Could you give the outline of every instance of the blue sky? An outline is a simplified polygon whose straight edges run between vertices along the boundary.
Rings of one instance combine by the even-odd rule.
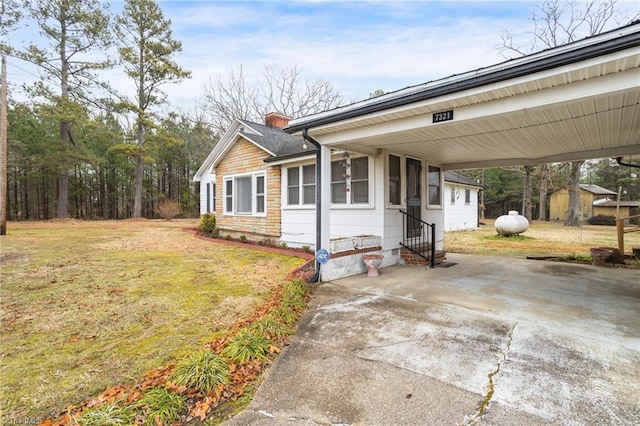
[[[500,31],[505,29],[525,37],[536,2],[522,1],[333,1],[312,0],[300,1],[160,1],[159,3],[166,18],[171,18],[174,38],[183,42],[183,52],[176,57],[179,64],[192,71],[194,77],[177,85],[164,86],[172,106],[189,109],[197,102],[210,78],[214,78],[242,65],[248,78],[258,79],[265,65],[274,64],[301,67],[308,78],[322,78],[328,80],[349,100],[363,99],[377,89],[390,91],[504,61],[495,47],[500,43]],[[11,59],[8,65],[9,81],[17,84],[33,78],[33,71]],[[107,75],[113,85],[125,92],[131,92],[131,85],[118,70]],[[34,37],[33,29],[24,29],[12,35],[11,43],[16,43]],[[111,1],[112,12],[120,12],[123,2]],[[625,6],[638,7],[632,2],[625,2]]]

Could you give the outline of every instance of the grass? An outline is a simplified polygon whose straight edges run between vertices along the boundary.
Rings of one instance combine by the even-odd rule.
[[[221,385],[228,383],[230,379],[229,365],[217,355],[210,351],[199,351],[182,360],[176,367],[173,375],[176,385],[183,385],[197,390],[205,394]]]
[[[230,338],[226,347],[222,350],[221,355],[229,359],[233,362],[240,364],[244,364],[252,360],[268,360],[269,350],[271,343],[270,339],[267,339],[262,333],[245,328],[238,331],[235,335]]]
[[[249,316],[274,288],[284,283],[288,272],[305,262],[301,259],[207,242],[182,231],[182,227],[198,227],[198,221],[119,221],[89,222],[69,220],[25,223],[9,223],[9,235],[2,237],[0,292],[2,307],[2,352],[0,364],[0,388],[3,423],[14,419],[56,417],[67,405],[83,401],[112,385],[131,383],[145,371],[166,364],[198,349],[240,318]]]
[[[79,423],[85,426],[127,426],[133,424],[135,417],[134,410],[130,407],[120,407],[114,404],[106,404],[87,412],[80,418]]]
[[[137,405],[145,409],[146,419],[145,425],[151,426],[158,425],[167,425],[178,419],[188,409],[182,396],[173,393],[163,387],[158,387],[147,391]]]
[[[521,257],[532,255],[548,255],[581,257],[590,256],[589,249],[593,247],[617,247],[617,236],[615,226],[584,225],[580,227],[568,227],[560,222],[545,222],[533,221],[528,230],[519,236],[511,237],[501,237],[497,235],[493,225],[493,220],[485,220],[486,224],[477,230],[445,232],[444,247],[446,252],[472,254],[485,254]],[[630,247],[640,246],[640,232],[625,234],[625,242],[626,252],[630,253]]]

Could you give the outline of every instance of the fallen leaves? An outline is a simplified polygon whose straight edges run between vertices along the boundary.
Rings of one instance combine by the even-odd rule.
[[[245,394],[246,389],[261,375],[270,361],[253,360],[243,364],[229,363],[229,370],[231,378],[229,383],[222,385],[206,394],[182,385],[178,386],[171,378],[175,364],[170,364],[144,372],[141,378],[129,386],[120,385],[109,387],[99,395],[79,405],[68,406],[57,420],[46,419],[40,426],[58,426],[75,425],[82,414],[86,411],[109,403],[130,405],[140,400],[146,390],[157,387],[164,387],[171,391],[184,397],[187,403],[188,411],[183,420],[187,422],[196,418],[203,422],[212,409],[225,401],[235,401]],[[279,307],[282,299],[284,286],[280,286],[265,303],[256,309],[250,318],[237,321],[232,327],[228,335],[211,341],[205,344],[204,348],[219,354],[225,348],[230,337],[238,330],[246,327],[268,315],[271,311]],[[270,335],[272,342],[269,346],[269,352],[272,356],[276,356],[288,342],[285,338],[277,339]],[[68,341],[77,342],[83,337],[79,334],[75,334]],[[83,338],[88,340],[93,340],[99,338],[96,333]]]

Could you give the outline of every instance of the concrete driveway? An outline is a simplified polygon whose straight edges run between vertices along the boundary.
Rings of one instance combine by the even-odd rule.
[[[640,425],[640,270],[634,270],[493,257],[448,254],[448,261],[458,263],[452,267],[432,269],[402,266],[383,269],[378,279],[362,275],[321,284],[289,347],[276,360],[247,410],[229,421],[229,425],[271,424],[329,425],[541,425]]]

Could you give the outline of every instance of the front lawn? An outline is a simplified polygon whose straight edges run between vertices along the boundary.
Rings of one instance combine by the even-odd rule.
[[[0,292],[2,307],[0,391],[3,422],[34,420],[57,416],[67,405],[84,401],[112,385],[131,383],[145,371],[168,363],[198,349],[238,320],[249,316],[274,288],[284,284],[287,273],[304,263],[303,259],[203,241],[182,228],[199,226],[197,220],[168,222],[143,220],[90,222],[70,220],[61,221],[9,223],[9,235],[2,237]]]

